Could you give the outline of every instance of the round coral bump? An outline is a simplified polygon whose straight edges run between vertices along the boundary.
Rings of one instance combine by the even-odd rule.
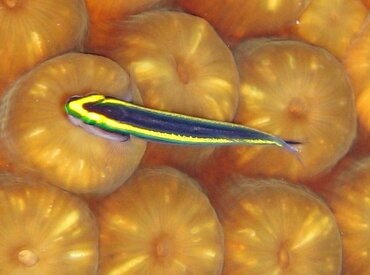
[[[52,0],[0,0],[0,89],[6,86],[13,81],[19,76],[33,67],[37,64],[49,58],[68,51],[72,49],[81,47],[87,28],[87,12],[83,0],[60,0],[56,1]]]
[[[325,48],[339,58],[343,58],[350,43],[354,36],[359,30],[368,12],[366,8],[360,0],[339,0],[335,1],[319,0],[312,0],[311,3],[304,12],[298,21],[295,27],[295,31],[300,38],[308,42]]]
[[[337,220],[337,222],[342,233],[344,260],[344,274],[368,274],[370,271],[369,249],[370,251],[370,235],[369,231],[370,217],[369,215],[370,211],[370,158],[365,158],[357,161],[349,168],[334,179],[331,189],[326,196],[330,206],[332,208]]]
[[[232,54],[210,25],[204,19],[180,12],[158,11],[151,11],[130,17],[127,21],[122,21],[119,27],[119,34],[113,38],[112,43],[116,46],[114,50],[105,53],[124,67],[132,76],[136,82],[143,99],[144,105],[148,107],[218,120],[231,120],[234,116],[238,101],[239,81],[237,69]]]
[[[366,89],[370,88],[370,77],[369,79],[370,71],[370,14],[365,21],[360,31],[352,42],[345,59],[345,63],[347,71],[352,81],[353,86],[355,91],[358,96]]]
[[[200,167],[206,164],[213,156],[214,150],[215,152],[215,147],[211,146],[186,146],[172,145],[153,143],[148,143],[147,148],[141,162],[140,166],[143,167],[160,166],[165,165],[170,166],[192,175],[198,171]]]
[[[359,135],[358,144],[356,144],[363,148],[361,148],[363,152],[367,152],[369,150],[370,146],[369,139],[370,141],[370,110],[369,106],[370,94],[370,87],[363,91],[363,93],[357,97],[356,101],[356,105],[358,117],[359,125]]]
[[[223,232],[216,215],[207,198],[201,191],[194,180],[183,174],[171,168],[140,169],[116,192],[112,194],[98,204],[98,219],[100,227],[100,271],[105,274],[221,274],[223,259]]]
[[[1,137],[10,158],[16,163],[20,170],[29,172],[41,176],[53,184],[69,191],[82,194],[99,195],[108,193],[114,190],[131,175],[138,165],[145,150],[146,144],[143,140],[132,138],[125,142],[112,141],[92,134],[72,124],[69,120],[64,108],[67,99],[74,95],[84,95],[94,92],[119,98],[132,97],[127,73],[117,64],[106,58],[90,55],[76,53],[63,55],[45,62],[37,67],[20,79],[7,91],[0,104],[1,122]]]
[[[275,1],[265,0],[235,0],[231,1],[215,0],[206,1],[188,0],[179,0],[180,6],[191,13],[195,14],[204,18],[208,21],[225,37],[234,41],[238,41],[248,36],[265,35],[273,33],[292,24],[297,20],[304,9],[310,2],[310,0],[279,0]]]
[[[281,177],[295,182],[305,180],[335,165],[340,158],[344,156],[349,149],[356,134],[356,119],[353,93],[347,77],[342,65],[326,50],[297,41],[265,40],[253,40],[242,43],[235,51],[235,55],[239,68],[241,80],[241,95],[239,108],[234,122],[241,124],[280,136],[286,140],[291,140],[303,142],[299,145],[301,162],[293,155],[280,149],[269,147],[232,147],[224,149],[226,155],[223,155],[222,162],[245,175],[254,175]]]
[[[366,5],[369,10],[370,8],[370,0],[362,0],[365,5]]]
[[[352,82],[356,96],[356,104],[360,127],[361,127],[361,139],[368,139],[370,129],[369,114],[370,110],[369,106],[370,88],[370,46],[370,17],[369,15],[361,30],[353,41],[350,47],[345,60],[345,65]]]
[[[9,158],[5,151],[4,146],[0,140],[0,171],[6,172],[4,171],[10,172],[12,171],[14,164]]]
[[[157,109],[206,118],[225,121],[233,118],[237,107],[239,87],[239,81],[237,69],[231,52],[209,24],[204,19],[180,12],[158,11],[151,11],[130,17],[127,21],[122,21],[112,38],[113,51],[102,52],[123,66],[131,75],[136,82],[142,96],[145,106]],[[154,144],[151,144],[145,158],[150,163],[172,165],[193,168],[204,155],[209,155],[211,148],[184,148]],[[158,157],[158,151],[162,156]]]
[[[91,21],[95,23],[103,22],[109,20],[113,20],[122,19],[130,15],[137,14],[146,10],[157,6],[169,0],[111,0],[105,1],[103,6],[101,0],[86,0],[86,3],[90,18]]]
[[[112,35],[115,33],[111,33],[110,25],[115,25],[114,21],[124,19],[131,15],[137,14],[147,10],[160,7],[168,4],[173,0],[107,0],[102,4],[101,0],[86,0],[86,3],[89,14],[90,21],[88,39],[85,46],[89,49],[95,49],[104,48]]]
[[[286,182],[272,179],[268,180],[262,180],[240,178],[229,181],[225,189],[219,193],[218,202],[214,205],[220,212],[221,221],[223,225],[225,237],[225,259],[223,275],[261,274],[341,274],[342,259],[342,251],[340,235],[334,216],[326,204],[315,194],[299,186],[290,184]]]
[[[72,195],[55,187],[29,179],[25,180],[9,175],[0,174],[0,273],[5,274],[85,274],[96,274],[98,257],[98,231],[95,218],[83,201]]]

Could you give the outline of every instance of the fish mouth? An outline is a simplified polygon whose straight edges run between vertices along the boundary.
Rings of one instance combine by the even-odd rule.
[[[84,96],[78,95],[74,95],[70,97],[66,100],[66,104],[70,103],[71,102],[79,99],[83,97]]]
[[[88,133],[102,138],[116,142],[126,142],[130,140],[130,135],[122,135],[110,132],[99,128],[94,125],[92,125],[85,123],[81,120],[71,115],[67,115],[70,122],[74,125],[78,127],[80,127]]]
[[[96,92],[92,92],[87,94],[81,95],[74,95],[70,97],[66,100],[66,104],[70,103],[70,102],[78,100],[82,98],[94,95],[100,95],[100,94]]]

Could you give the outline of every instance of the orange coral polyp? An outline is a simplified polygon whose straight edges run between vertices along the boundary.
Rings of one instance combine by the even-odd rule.
[[[228,180],[215,199],[215,206],[219,211],[225,234],[225,261],[223,275],[262,274],[341,274],[342,258],[342,251],[340,233],[336,224],[334,216],[322,199],[301,186],[290,184],[286,182],[273,179],[256,179],[239,178]]]
[[[370,88],[370,77],[369,79],[370,71],[370,14],[365,21],[361,29],[357,34],[350,46],[345,59],[345,65],[348,73],[352,81],[356,95],[362,95],[363,91]]]
[[[2,274],[27,274],[31,275],[42,274],[93,274],[97,273],[98,249],[98,228],[94,217],[86,204],[80,199],[62,190],[31,178],[23,179],[7,174],[0,174],[0,270]]]
[[[362,0],[362,2],[366,5],[369,10],[370,8],[370,0]]]
[[[346,74],[341,64],[329,53],[323,49],[300,42],[279,40],[256,40],[243,42],[234,50],[239,69],[241,80],[241,94],[239,108],[235,118],[235,122],[241,124],[280,136],[288,140],[301,141],[300,154],[303,164],[286,152],[275,148],[247,147],[236,147],[221,149],[225,153],[221,159],[232,170],[240,172],[246,175],[283,177],[292,181],[303,181],[333,166],[349,149],[356,135],[356,116],[353,92]]]
[[[238,73],[231,52],[208,23],[202,19],[185,13],[165,11],[152,11],[133,16],[117,25],[112,24],[112,29],[116,32],[109,42],[113,49],[92,49],[115,60],[127,70],[136,81],[143,99],[144,104],[148,107],[218,120],[229,120],[233,118],[237,105],[239,85]]]
[[[20,1],[18,0],[2,0],[3,4],[7,7],[9,8],[13,8],[18,5]]]
[[[88,20],[86,8],[83,0],[70,0],[48,1],[34,0],[30,1],[22,0],[2,0],[0,3],[0,61],[0,90],[8,85],[18,77],[39,63],[49,58],[81,47],[87,30],[87,22]]]
[[[130,88],[128,75],[119,65],[108,59],[103,57],[75,53],[63,55],[45,62],[20,79],[7,91],[0,104],[1,120],[1,137],[8,155],[16,163],[20,171],[36,174],[46,179],[51,183],[69,191],[82,194],[101,195],[113,191],[131,175],[138,165],[147,145],[143,140],[131,138],[126,142],[111,141],[89,133],[83,129],[72,124],[69,120],[64,108],[65,100],[74,95],[83,95],[92,92],[96,92],[119,98],[126,97],[137,97]]]
[[[370,194],[370,158],[358,159],[348,168],[340,173],[335,178],[326,194],[327,201],[333,211],[342,234],[343,248],[343,268],[346,274],[368,274],[370,271],[370,255],[368,252],[370,248],[370,232],[368,224],[370,223],[370,206],[369,202]]]
[[[204,18],[208,21],[225,37],[233,41],[239,41],[244,38],[250,36],[265,35],[273,33],[284,27],[291,25],[297,20],[304,9],[310,2],[310,0],[279,0],[275,1],[267,0],[234,0],[230,1],[218,0],[209,0],[205,1],[191,0],[180,0],[179,3],[181,7],[190,12]]]
[[[199,274],[221,274],[223,259],[223,237],[222,230],[216,215],[207,198],[201,191],[194,180],[182,173],[171,168],[159,167],[155,168],[138,170],[119,190],[101,201],[98,206],[98,219],[100,226],[100,272],[108,274]]]
[[[220,38],[209,23],[201,18],[180,12],[160,11],[151,11],[130,17],[118,25],[112,24],[110,31],[108,48],[93,49],[98,53],[106,55],[116,61],[128,71],[137,84],[143,99],[144,105],[152,108],[222,121],[230,121],[234,116],[238,103],[239,81],[237,69],[230,50]],[[170,165],[192,169],[198,162],[203,160],[202,156],[210,154],[213,148],[195,148],[167,146],[159,144],[149,144],[145,158],[145,162]]]
[[[86,0],[86,4],[92,21],[95,25],[97,23],[101,23],[104,21],[111,20],[124,19],[126,16],[139,13],[154,6],[159,3],[164,1],[162,0],[107,0],[102,4],[101,0]]]
[[[361,30],[354,39],[350,46],[345,59],[345,65],[352,82],[356,96],[356,106],[360,130],[360,144],[366,151],[369,146],[370,121],[369,118],[370,110],[369,106],[370,90],[370,39],[370,14],[363,25]]]
[[[317,45],[326,49],[339,58],[343,58],[354,36],[359,30],[368,12],[365,6],[358,0],[354,1],[340,0],[333,1],[321,0],[313,0],[303,13],[295,26],[295,31],[300,38],[310,43]]]

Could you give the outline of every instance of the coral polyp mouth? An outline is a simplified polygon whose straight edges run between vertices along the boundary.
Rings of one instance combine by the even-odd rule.
[[[182,64],[181,63],[177,65],[176,70],[179,78],[181,82],[185,85],[189,83],[190,79],[189,72],[186,67]]]
[[[307,106],[307,104],[304,99],[296,97],[292,99],[291,99],[288,105],[288,110],[291,115],[296,118],[302,118],[306,116],[309,111],[309,106]]]
[[[69,97],[66,102],[66,104],[70,103],[71,102],[79,99],[83,97],[79,95],[75,95],[70,97]]]
[[[82,99],[87,96],[95,96],[95,95],[100,98],[104,98],[104,96],[100,95],[99,94],[95,92],[90,92],[92,93],[88,93],[84,95],[75,95],[71,96],[67,99],[65,104],[72,103],[70,102],[76,101]],[[96,102],[99,102],[99,100],[96,100]]]
[[[89,119],[87,123],[86,120],[82,119],[86,110],[84,110],[84,106],[90,102],[84,102],[84,96],[75,95],[68,98],[65,104],[65,108],[69,121],[74,125],[80,127],[89,133],[109,140],[114,141],[123,142],[129,140],[129,135],[119,134],[108,131],[100,128],[96,126],[94,120]],[[101,99],[104,99],[104,96],[94,93],[89,95],[96,95],[96,100],[92,103],[99,103]],[[75,102],[80,100],[82,102]]]
[[[4,0],[2,1],[5,6],[5,7],[10,8],[14,8],[20,4],[18,3],[22,1],[16,0]]]
[[[170,257],[173,253],[173,241],[169,236],[165,235],[158,237],[153,244],[153,253],[155,257],[159,260],[164,260],[170,258]]]
[[[32,267],[32,266],[36,265],[39,260],[38,256],[32,251],[30,250],[23,250],[18,253],[18,261],[23,265],[28,267]]]

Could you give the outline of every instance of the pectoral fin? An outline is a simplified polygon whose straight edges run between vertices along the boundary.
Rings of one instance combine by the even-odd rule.
[[[91,125],[84,123],[80,120],[75,118],[75,117],[68,115],[69,120],[75,125],[80,127],[92,134],[103,138],[115,141],[124,142],[128,141],[131,135],[113,133],[99,128],[93,125]]]

